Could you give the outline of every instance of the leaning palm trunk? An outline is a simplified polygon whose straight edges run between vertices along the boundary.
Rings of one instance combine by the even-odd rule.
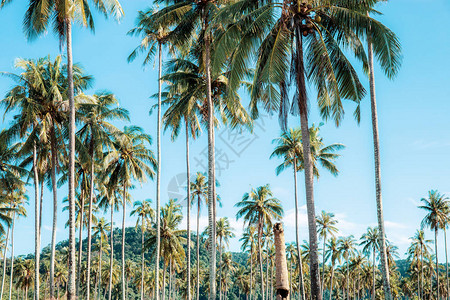
[[[112,296],[112,285],[113,265],[114,256],[113,245],[113,219],[114,205],[111,199],[110,207],[111,211],[110,212],[110,258],[109,280],[108,289],[108,300],[111,300]]]
[[[295,30],[297,45],[297,56],[296,75],[299,103],[300,119],[301,127],[305,178],[306,200],[310,249],[310,256],[311,300],[322,300],[321,294],[318,252],[317,235],[315,209],[314,198],[314,194],[313,169],[311,156],[310,141],[308,118],[308,113],[305,78],[305,71],[303,59],[303,45],[302,36],[298,25]]]
[[[305,300],[305,292],[304,288],[303,271],[302,260],[300,248],[299,237],[299,219],[298,212],[297,179],[297,162],[295,156],[294,159],[294,186],[295,208],[295,215],[296,237],[296,246],[298,258],[299,276],[299,289],[301,297],[301,300]]]
[[[6,256],[8,245],[9,236],[10,232],[10,226],[8,226],[7,234],[6,236],[5,247],[3,257],[3,265],[2,278],[2,282],[0,294],[0,299],[3,299],[4,286],[6,273]]]
[[[56,154],[56,150],[55,133],[53,128],[51,139],[51,175],[53,198],[53,213],[52,236],[51,248],[50,271],[50,298],[54,298],[54,288],[55,284],[54,280],[55,264],[56,238],[57,216],[57,194],[56,171],[56,163],[57,159]]]
[[[69,118],[69,193],[68,197],[69,201],[69,247],[68,270],[67,299],[71,300],[76,298],[75,283],[76,279],[75,268],[75,192],[75,129],[76,131],[75,122],[75,113],[74,92],[73,73],[72,50],[72,24],[70,19],[66,19],[66,30],[67,62],[67,71],[68,85],[69,111],[70,109]]]
[[[380,262],[383,280],[383,285],[385,297],[386,300],[391,300],[392,296],[390,284],[389,271],[387,258],[386,241],[386,234],[384,224],[381,185],[381,171],[380,162],[379,143],[378,124],[377,109],[375,89],[375,85],[373,61],[373,50],[371,41],[369,37],[368,45],[369,67],[370,94],[371,102],[372,125],[373,131],[374,150],[375,170],[376,199],[377,209],[377,214],[379,234],[380,254]]]
[[[39,285],[39,277],[40,255],[40,243],[41,239],[40,234],[41,234],[40,229],[40,215],[41,209],[40,211],[39,186],[39,176],[37,168],[37,151],[36,142],[34,142],[33,147],[33,170],[34,176],[35,198],[35,275],[34,273],[35,278],[34,282],[35,284],[34,299],[39,300],[39,294],[40,296],[39,290],[40,286]]]
[[[90,146],[90,156],[91,160],[90,179],[90,189],[89,200],[88,223],[88,230],[87,263],[86,287],[86,299],[90,299],[90,286],[91,254],[91,250],[92,236],[91,232],[92,224],[92,211],[93,207],[94,189],[94,141],[91,137]],[[81,251],[80,254],[81,257]]]
[[[210,50],[210,33],[205,33],[204,41],[205,43],[205,59],[206,77],[207,93],[208,119],[208,211],[210,250],[210,260],[209,279],[210,291],[209,300],[216,300],[216,227],[215,217],[216,213],[215,206],[215,163],[214,118],[214,104],[212,99],[211,82]],[[207,19],[205,16],[204,21],[204,30],[207,30]]]
[[[15,217],[15,212],[13,212],[12,222],[11,233],[11,253],[10,272],[10,276],[9,295],[9,300],[11,300],[12,294],[13,277],[14,267],[14,235]]]
[[[121,260],[122,258],[122,272],[121,276],[122,282],[122,300],[126,300],[126,291],[125,270],[125,229],[126,209],[126,185],[124,182],[123,187],[123,207],[122,228],[122,255]]]
[[[186,127],[186,154],[187,188],[187,263],[187,291],[187,300],[191,300],[191,247],[190,218],[191,203],[190,200],[190,175],[189,152],[189,123],[186,117],[185,119]]]
[[[156,247],[155,276],[155,288],[156,290],[155,295],[156,295],[155,299],[159,300],[160,296],[159,285],[159,274],[160,252],[160,189],[161,165],[161,96],[161,79],[162,75],[161,71],[162,65],[162,47],[161,43],[158,43],[158,101],[157,124],[157,184],[156,191],[156,224],[157,222],[156,231]]]
[[[261,239],[263,227],[262,221],[261,219],[259,223],[258,238],[258,255],[260,271],[261,288],[261,292],[262,300],[265,300],[264,285],[264,280],[263,263],[262,258]]]
[[[197,271],[196,286],[197,290],[196,295],[196,299],[199,300],[200,280],[200,250],[199,230],[199,223],[200,211],[201,199],[199,195],[196,197],[198,197],[197,202],[198,200],[197,213],[197,231],[196,244],[197,250],[196,248],[197,267]]]

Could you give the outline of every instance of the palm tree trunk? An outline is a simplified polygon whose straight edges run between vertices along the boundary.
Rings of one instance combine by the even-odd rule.
[[[54,284],[55,255],[56,239],[57,217],[57,193],[56,170],[56,166],[57,160],[55,134],[54,129],[52,129],[51,140],[51,175],[53,198],[53,215],[52,234],[51,249],[50,272],[50,298],[54,298],[54,288],[55,282]]]
[[[267,251],[266,264],[266,296],[268,300],[269,298],[269,258],[268,253]]]
[[[126,186],[124,181],[123,186],[123,209],[122,230],[122,275],[121,273],[122,279],[122,300],[126,300],[126,296],[125,275],[125,229],[126,209]]]
[[[2,281],[0,296],[0,299],[3,299],[3,295],[4,287],[6,272],[6,262],[7,264],[6,257],[8,245],[9,236],[10,232],[10,226],[8,226],[7,234],[6,236],[5,247],[3,257],[3,264]]]
[[[145,299],[144,298],[144,270],[145,266],[144,253],[144,221],[142,218],[141,231],[141,281],[140,285],[141,295],[141,300]]]
[[[436,265],[436,275],[437,289],[436,287],[437,298],[435,299],[440,300],[440,296],[439,289],[440,286],[439,281],[439,271],[438,254],[438,249],[437,240],[438,230],[436,227],[435,232],[435,247]]]
[[[330,291],[329,300],[333,299],[332,298],[333,291],[333,287],[334,271],[334,260],[332,263],[331,269],[332,267],[331,272],[330,285],[330,289],[329,293]]]
[[[346,291],[347,295],[346,299],[349,300],[350,298],[349,280],[349,262],[347,257],[347,261],[346,264],[347,262],[346,275]]]
[[[375,256],[376,250],[374,246],[373,251],[373,275],[372,273],[373,278],[371,279],[373,279],[372,292],[372,299],[375,300],[375,273],[376,263],[375,259],[376,260]]]
[[[258,254],[260,271],[261,289],[262,300],[265,300],[264,285],[264,276],[263,267],[262,254],[261,243],[263,227],[262,221],[260,218],[258,226]]]
[[[197,229],[196,246],[197,268],[197,272],[196,285],[197,291],[196,296],[197,300],[199,300],[200,279],[200,250],[199,230],[199,223],[200,211],[201,199],[199,195],[196,197],[198,197],[197,202],[198,200],[197,213]]]
[[[249,300],[252,300],[253,288],[253,241],[251,242],[250,251],[250,295]]]
[[[34,142],[33,147],[33,170],[34,176],[35,198],[35,278],[34,282],[35,282],[34,288],[35,286],[34,296],[35,300],[39,300],[39,292],[40,286],[39,277],[40,255],[40,243],[41,239],[40,234],[40,215],[41,209],[40,211],[39,192],[39,176],[37,168],[37,151],[36,142]]]
[[[158,96],[157,129],[157,171],[156,206],[156,247],[155,274],[155,278],[156,300],[160,300],[159,283],[159,274],[160,252],[160,188],[161,166],[161,80],[162,74],[161,70],[162,66],[162,47],[161,43],[158,43]]]
[[[299,289],[301,297],[301,299],[299,300],[305,300],[305,293],[304,286],[302,262],[300,247],[299,238],[299,222],[298,209],[297,176],[297,161],[295,157],[294,160],[294,187],[295,209],[295,213],[296,235],[296,246],[298,258],[299,274]]]
[[[74,92],[73,73],[72,50],[72,25],[71,21],[68,17],[65,21],[66,29],[67,63],[68,93],[70,114],[69,112],[69,191],[68,195],[69,203],[69,256],[68,263],[69,267],[68,274],[68,295],[67,299],[71,300],[76,298],[76,292],[75,255],[76,251],[75,246],[75,132],[76,128],[75,123],[75,113]],[[55,231],[56,229],[56,222],[55,224]]]
[[[101,297],[101,290],[102,292],[101,284],[102,268],[101,270],[102,264],[102,244],[100,244],[99,259],[98,282],[98,292],[97,290],[98,299],[102,298]]]
[[[421,248],[421,289],[420,287],[421,293],[421,297],[419,298],[423,299],[424,298],[423,294],[424,292],[423,287],[424,283],[423,272],[423,253],[422,246],[420,246]]]
[[[78,296],[80,296],[79,285],[80,285],[81,277],[81,273],[82,253],[82,232],[84,220],[84,212],[83,214],[84,208],[84,196],[81,196],[81,204],[80,208],[81,208],[79,213],[80,215],[79,234],[79,243],[78,258],[77,269],[78,279],[76,283],[76,292]]]
[[[191,201],[190,196],[190,175],[189,152],[189,123],[186,116],[185,118],[186,128],[186,160],[187,182],[187,300],[191,300],[191,243],[190,222]]]
[[[89,200],[88,223],[88,239],[87,244],[88,242],[87,251],[87,265],[86,288],[86,299],[90,300],[90,288],[91,254],[91,250],[92,236],[91,232],[92,226],[92,212],[93,208],[94,188],[94,168],[95,164],[94,157],[94,141],[91,137],[90,144],[90,157],[91,161],[90,178],[90,189]],[[80,254],[81,256],[81,251]]]
[[[112,199],[111,198],[110,207],[110,264],[109,275],[108,294],[108,300],[111,300],[112,296],[112,284],[113,264],[114,257],[113,240],[113,220],[114,204]]]
[[[392,296],[390,284],[389,271],[387,258],[386,241],[386,235],[384,223],[381,184],[381,174],[379,144],[378,121],[375,88],[375,84],[373,60],[373,50],[371,41],[369,37],[368,44],[369,68],[370,94],[371,102],[372,123],[373,133],[374,149],[375,171],[376,200],[377,206],[377,214],[379,234],[380,253],[382,277],[383,277],[383,285],[385,297],[386,300],[391,300]]]
[[[13,212],[12,222],[11,233],[11,253],[10,272],[10,276],[9,295],[9,300],[11,300],[12,294],[13,277],[14,265],[14,236],[15,218],[15,212]]]
[[[165,261],[164,260],[163,267],[163,277],[162,281],[163,279],[162,286],[162,300],[165,300],[165,291],[166,287],[165,289],[166,279],[166,269],[167,269]]]
[[[293,261],[292,252],[290,252],[289,270],[289,283],[290,285],[289,290],[290,288],[289,294],[292,294],[293,296],[293,290],[292,285],[293,283],[292,268]],[[294,299],[295,299],[294,295],[293,298]]]
[[[273,300],[273,289],[274,291],[273,277],[274,261],[272,261],[271,264],[271,275],[270,280],[271,278],[270,283],[270,299]]]
[[[444,226],[444,237],[445,247],[446,265],[446,294],[447,292],[446,298],[448,298],[449,288],[449,284],[448,267],[448,263],[447,246],[446,229]]]
[[[219,300],[222,300],[222,283],[221,279],[222,275],[221,273],[222,265],[222,238],[220,238],[219,243],[219,260],[218,264],[219,268],[219,276],[218,280],[219,284]]]
[[[295,30],[298,56],[296,70],[297,84],[299,103],[300,118],[302,137],[302,141],[304,160],[305,186],[306,192],[306,201],[308,221],[310,252],[310,267],[311,289],[311,300],[322,300],[321,294],[320,281],[317,237],[316,220],[315,212],[314,195],[313,168],[311,156],[307,101],[305,78],[305,70],[303,62],[303,45],[302,36],[298,25]]]
[[[323,246],[322,261],[322,279],[321,283],[322,291],[322,299],[323,297],[323,296],[325,288],[324,280],[325,276],[325,259],[326,241],[326,231],[324,234]]]

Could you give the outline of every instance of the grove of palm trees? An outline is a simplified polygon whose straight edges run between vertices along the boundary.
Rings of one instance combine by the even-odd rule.
[[[450,299],[447,230],[450,226],[449,155],[448,81],[448,54],[450,47],[445,30],[450,27],[450,7],[445,0],[433,1],[431,14],[423,14],[428,3],[418,0],[288,0],[276,1],[254,0],[92,0],[0,0],[0,110],[3,117],[0,130],[0,299],[96,299],[217,300]]]

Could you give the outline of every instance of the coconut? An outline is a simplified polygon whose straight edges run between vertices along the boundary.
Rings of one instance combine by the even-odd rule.
[[[320,16],[316,14],[314,20],[315,18],[315,21],[319,23],[320,21],[321,23],[321,17]]]
[[[303,36],[307,36],[308,34],[308,30],[307,32],[306,30],[302,32]]]

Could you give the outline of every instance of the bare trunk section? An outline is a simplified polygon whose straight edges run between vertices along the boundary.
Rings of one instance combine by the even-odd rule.
[[[69,201],[69,249],[68,268],[67,299],[69,300],[76,299],[76,293],[75,255],[76,251],[75,246],[75,133],[76,129],[75,122],[75,112],[74,93],[73,72],[72,47],[72,24],[70,19],[67,19],[65,23],[66,27],[67,65],[68,88],[69,106],[70,111],[69,118],[69,193],[68,197]]]
[[[438,230],[436,227],[435,232],[435,247],[436,265],[436,279],[437,283],[436,292],[437,296],[436,299],[439,300],[440,300],[440,293],[439,289],[440,285],[439,281],[439,270],[438,253],[438,244],[437,242]]]
[[[110,201],[110,249],[110,262],[109,277],[109,281],[108,290],[109,288],[108,295],[108,300],[111,300],[112,296],[112,282],[113,266],[114,260],[113,241],[113,220],[114,204],[112,198]]]
[[[305,72],[303,60],[303,42],[299,26],[297,26],[295,30],[297,45],[298,65],[296,66],[297,86],[299,98],[299,105],[303,152],[304,156],[304,163],[306,199],[308,222],[310,253],[310,267],[311,289],[311,300],[322,300],[321,293],[319,268],[318,245],[315,210],[314,197],[313,167],[312,162],[310,144],[310,137],[309,132],[307,99],[306,95]]]
[[[8,245],[9,236],[10,232],[10,226],[8,226],[7,234],[6,236],[5,247],[3,257],[3,267],[2,278],[2,282],[0,294],[0,299],[3,299],[4,286],[6,273],[6,257]]]
[[[331,271],[330,286],[330,291],[329,300],[332,300],[333,288],[334,271],[334,260],[332,263],[331,269],[332,267]]]
[[[15,212],[13,212],[12,222],[11,235],[11,252],[10,271],[10,276],[9,295],[9,300],[13,299],[12,298],[12,288],[13,284],[14,260],[14,236],[15,218]]]
[[[82,232],[84,220],[84,215],[83,211],[84,207],[84,198],[82,195],[81,199],[80,212],[80,218],[79,237],[79,243],[78,258],[77,269],[78,279],[76,283],[76,293],[79,297],[80,295],[79,287],[80,285],[81,277],[81,273],[82,253]]]
[[[102,290],[101,285],[102,269],[101,270],[102,264],[102,243],[100,246],[99,256],[99,260],[98,281],[98,289],[97,294],[99,300],[101,297],[101,292]]]
[[[325,262],[326,244],[326,231],[324,234],[323,246],[322,257],[322,275],[321,286],[322,288],[321,293],[323,299],[323,296],[325,288],[325,282],[324,284],[325,276]]]
[[[376,250],[374,246],[373,253],[373,275],[371,276],[373,276],[372,280],[373,278],[372,293],[372,300],[375,300],[376,293],[375,292],[375,278],[376,262],[376,256],[375,258]]]
[[[260,271],[260,276],[261,292],[262,300],[265,300],[264,285],[264,277],[263,266],[262,253],[262,249],[261,245],[262,243],[261,239],[262,239],[263,228],[263,224],[261,219],[261,217],[259,221],[258,232],[258,255]]]
[[[446,295],[447,299],[449,296],[448,296],[450,291],[449,290],[449,284],[448,267],[448,263],[447,246],[447,242],[446,229],[444,226],[444,236],[445,248],[446,266],[446,289],[447,297]]]
[[[305,292],[304,287],[303,270],[302,259],[301,255],[299,239],[299,229],[298,202],[297,181],[297,161],[295,157],[294,160],[294,184],[295,206],[295,215],[296,237],[296,246],[298,258],[299,270],[299,286],[300,290],[301,300],[305,300]]]
[[[141,231],[141,273],[140,292],[141,300],[145,299],[144,298],[144,273],[145,263],[144,252],[145,254],[144,245],[144,230],[145,232],[144,225],[144,221],[142,218]]]
[[[290,292],[289,287],[289,282],[287,266],[285,244],[284,231],[281,223],[276,223],[273,228],[274,236],[275,249],[276,251],[275,255],[276,275],[276,300],[288,300]]]
[[[86,299],[90,299],[90,283],[91,263],[92,231],[91,233],[92,225],[92,213],[93,209],[94,189],[94,169],[95,165],[94,148],[94,142],[93,137],[91,137],[90,144],[90,157],[91,161],[90,178],[90,188],[89,201],[88,224],[88,239],[87,244],[88,242],[87,249],[87,265],[86,288]]]
[[[122,270],[121,274],[122,284],[122,300],[126,300],[126,292],[125,271],[125,229],[126,209],[126,185],[127,184],[123,183],[123,207],[122,228],[122,253],[121,257],[122,263]]]
[[[187,300],[191,300],[191,240],[190,225],[191,203],[190,194],[191,196],[190,187],[190,175],[189,152],[189,123],[186,117],[185,119],[186,127],[186,154],[187,188]]]
[[[253,288],[253,242],[251,242],[250,249],[250,295],[249,300],[252,300]]]
[[[55,133],[53,128],[51,138],[51,179],[52,183],[53,203],[53,215],[52,234],[51,247],[50,270],[50,298],[54,298],[54,291],[55,281],[54,283],[55,269],[56,234],[57,222],[57,208],[58,204],[57,199],[57,193],[56,170],[57,159],[56,154],[56,148]]]
[[[39,300],[40,292],[39,294],[40,284],[39,268],[40,264],[40,243],[41,239],[40,234],[41,234],[40,229],[40,216],[41,208],[40,210],[39,187],[39,176],[37,168],[37,149],[36,142],[34,142],[33,149],[33,170],[34,176],[35,198],[35,276],[34,285],[35,289],[34,292],[34,296],[35,300]]]
[[[196,245],[197,249],[196,250],[197,264],[197,268],[196,289],[197,287],[196,299],[199,300],[200,279],[200,269],[199,271],[200,265],[200,254],[199,228],[199,221],[200,213],[201,199],[199,195],[196,197],[198,197],[197,202],[198,200],[197,213],[197,230]]]
[[[384,223],[381,184],[381,169],[380,164],[379,141],[377,107],[376,101],[374,72],[373,59],[373,50],[371,42],[369,37],[368,45],[369,67],[370,94],[371,102],[372,125],[373,131],[374,150],[375,170],[376,201],[377,207],[377,213],[379,236],[381,268],[383,280],[383,285],[385,297],[386,300],[391,300],[392,296],[390,284],[389,271],[387,259],[386,240],[386,235]]]
[[[155,283],[156,295],[155,299],[158,300],[160,299],[159,284],[159,274],[160,252],[160,188],[161,166],[161,95],[161,84],[162,70],[161,72],[162,64],[162,48],[161,43],[158,43],[158,96],[157,129],[157,177],[156,200],[156,217],[157,221],[156,238],[156,249],[155,272]]]

